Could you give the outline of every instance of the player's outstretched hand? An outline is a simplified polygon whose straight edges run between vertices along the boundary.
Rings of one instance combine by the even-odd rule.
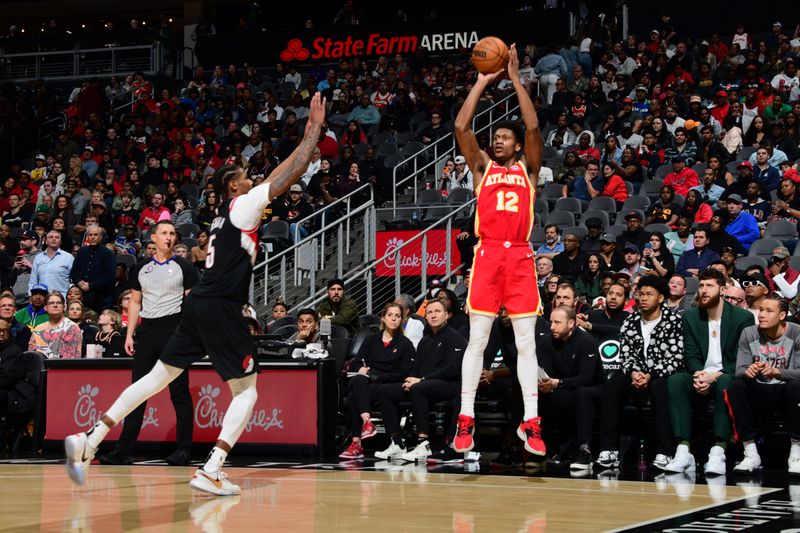
[[[325,111],[326,99],[322,97],[319,91],[314,94],[311,100],[310,106],[309,119],[312,123],[319,124],[321,125],[325,119]]]
[[[479,83],[483,83],[484,85],[488,85],[494,82],[496,78],[502,74],[506,69],[501,69],[494,73],[487,74],[479,73],[477,79]]]
[[[512,43],[509,49],[508,73],[509,79],[514,80],[519,78],[519,57],[518,57],[515,43]]]

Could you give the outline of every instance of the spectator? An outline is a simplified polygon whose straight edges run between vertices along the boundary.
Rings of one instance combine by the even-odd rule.
[[[724,297],[725,301],[739,308],[747,310],[746,296],[745,292],[742,288],[734,286],[727,286],[725,290]]]
[[[535,75],[538,76],[541,94],[544,95],[545,102],[548,106],[553,103],[553,96],[556,91],[556,82],[561,79],[566,79],[568,75],[568,70],[567,65],[563,58],[557,54],[555,46],[548,46],[547,53],[535,64]]]
[[[16,321],[28,327],[32,330],[37,326],[47,321],[48,319],[46,304],[48,289],[46,285],[38,284],[31,287],[29,302],[25,307],[16,312],[15,317]]]
[[[427,145],[435,142],[449,133],[449,131],[444,127],[441,114],[438,110],[431,112],[431,124],[423,129],[420,133],[420,139],[422,143]]]
[[[592,198],[603,196],[613,198],[617,204],[618,210],[628,198],[628,192],[626,184],[620,176],[614,173],[614,169],[609,163],[603,164],[603,185],[602,190],[596,189],[590,179],[586,179],[587,189]]]
[[[729,218],[727,226],[725,231],[735,239],[748,251],[752,243],[761,237],[761,233],[759,229],[758,224],[753,215],[742,211],[743,204],[742,199],[739,195],[735,194],[727,197],[727,207]]]
[[[4,318],[0,318],[0,417],[12,414],[25,414],[35,409],[37,402],[37,396],[35,387],[26,381],[27,366],[22,351],[13,338],[11,323]]]
[[[744,255],[748,252],[744,248],[741,243],[725,231],[725,221],[722,217],[722,214],[714,214],[709,222],[707,235],[709,242],[708,247],[720,255],[725,247],[729,247],[733,250],[735,255]]]
[[[671,160],[674,172],[668,173],[663,182],[663,186],[672,188],[675,193],[685,197],[690,189],[699,185],[699,178],[696,172],[691,168],[687,167],[686,158],[682,155],[674,155]]]
[[[668,283],[669,295],[665,302],[665,306],[678,314],[683,314],[684,311],[688,309],[690,304],[686,301],[687,285],[686,279],[681,274],[674,274],[669,277]]]
[[[148,232],[152,226],[162,219],[169,219],[170,213],[168,209],[163,205],[164,197],[162,193],[157,192],[152,195],[150,206],[143,209],[140,218],[138,222],[138,226],[142,232]]]
[[[700,194],[702,202],[708,204],[712,210],[717,209],[717,202],[725,191],[724,187],[720,186],[715,183],[716,177],[713,169],[707,167],[703,172],[703,182],[699,185],[691,188]]]
[[[627,225],[627,229],[620,233],[616,241],[621,250],[627,243],[633,244],[637,252],[643,249],[645,244],[648,240],[648,233],[642,227],[642,218],[639,211],[630,211],[625,214],[624,219]]]
[[[40,284],[46,286],[49,290],[60,292],[65,297],[70,284],[70,274],[74,261],[73,256],[60,248],[61,242],[61,233],[56,230],[50,230],[46,235],[46,249],[34,258],[29,283],[29,291],[36,285]]]
[[[594,196],[590,192],[590,188],[595,191],[602,190],[604,185],[603,178],[598,176],[599,172],[599,166],[596,160],[589,160],[586,164],[585,176],[577,176],[573,179],[569,180],[562,188],[562,197],[572,197],[577,198],[588,204]]]
[[[735,370],[735,378],[727,388],[726,396],[737,437],[744,444],[744,459],[734,466],[734,472],[753,473],[761,467],[761,460],[755,441],[758,436],[756,425],[757,418],[774,411],[782,411],[787,422],[791,441],[788,462],[788,472],[791,476],[800,474],[800,389],[799,359],[800,349],[800,325],[787,323],[788,305],[777,296],[770,296],[763,301],[758,312],[757,325],[752,325],[745,329],[738,343],[738,351]]]
[[[341,279],[330,279],[327,284],[327,299],[319,304],[317,311],[322,318],[331,318],[331,323],[345,328],[352,338],[360,328],[358,317],[358,306],[355,300],[349,297],[344,295],[345,288],[344,283]]]
[[[798,183],[790,178],[784,178],[780,183],[780,188],[777,194],[777,199],[775,203],[775,207],[769,215],[769,220],[786,220],[795,221],[800,220],[800,194],[798,194]]]
[[[601,265],[601,271],[617,271],[624,267],[624,260],[621,253],[618,249],[618,241],[612,236],[608,234],[603,234],[600,238],[601,249],[600,253]]]
[[[426,320],[432,332],[423,337],[418,346],[417,355],[410,371],[402,384],[391,383],[382,385],[378,391],[378,399],[386,430],[396,444],[394,437],[400,434],[400,414],[398,410],[398,402],[411,400],[418,440],[416,447],[398,456],[405,461],[424,461],[431,454],[429,425],[430,403],[448,400],[455,400],[459,398],[461,361],[467,345],[467,340],[447,325],[445,305],[439,300],[431,300],[426,307]],[[445,435],[453,435],[455,431],[455,424],[452,420],[448,425],[453,431],[446,431]]]
[[[737,364],[737,348],[743,331],[754,323],[752,316],[747,312],[724,301],[722,297],[725,281],[724,275],[715,270],[709,269],[699,273],[698,307],[685,311],[682,316],[686,370],[669,376],[667,383],[670,416],[673,434],[678,442],[674,458],[664,469],[669,472],[683,472],[695,468],[694,456],[690,452],[691,428],[694,408],[699,400],[714,399],[713,424],[715,443],[710,452],[704,471],[707,476],[726,475],[725,450],[731,435],[731,430],[725,391],[731,384]]]
[[[298,182],[290,186],[288,198],[281,203],[273,213],[274,215],[287,222],[290,226],[290,232],[294,241],[297,242],[308,235],[308,231],[304,224],[297,224],[302,220],[307,219],[314,211],[313,207],[303,196],[303,191],[302,187]]]
[[[72,268],[70,276],[72,283],[76,285],[83,291],[85,305],[96,311],[100,311],[113,306],[112,298],[114,279],[114,271],[115,263],[114,254],[101,244],[102,232],[99,226],[94,225],[87,228],[87,245],[81,247],[76,256]]]
[[[0,319],[4,320],[10,324],[11,338],[22,350],[27,352],[32,328],[25,324],[18,321],[15,316],[16,311],[16,298],[10,292],[6,292],[0,295]]]
[[[586,259],[586,264],[584,270],[576,280],[575,287],[579,296],[585,298],[590,302],[601,294],[600,285],[600,268],[601,262],[598,253],[590,253]]]
[[[99,315],[97,324],[100,329],[96,334],[94,339],[94,344],[102,346],[104,350],[108,350],[111,344],[113,337],[120,335],[121,323],[121,315],[115,311],[110,309],[106,309]]]
[[[79,326],[65,316],[65,298],[61,293],[53,291],[47,295],[48,320],[40,324],[34,328],[31,336],[28,349],[41,352],[49,359],[58,358],[81,358],[82,334]]]
[[[591,217],[585,220],[585,225],[587,229],[587,234],[581,240],[580,245],[580,249],[584,254],[595,253],[599,253],[601,247],[600,238],[603,229],[602,222],[599,218]]]
[[[350,446],[342,455],[344,459],[354,459],[353,455],[363,457],[362,439],[370,438],[377,434],[377,430],[370,417],[371,405],[378,400],[378,391],[382,385],[390,383],[400,385],[408,375],[414,362],[415,350],[410,340],[403,335],[403,309],[399,304],[390,303],[385,306],[381,313],[381,325],[380,332],[368,336],[361,345],[356,360],[357,374],[349,379],[346,401],[350,412],[350,420],[353,437]],[[400,435],[391,435],[392,440],[388,448],[382,451],[376,452],[376,457],[382,459],[391,459],[405,453],[406,449]]]
[[[780,172],[777,167],[781,161],[776,161],[774,166],[770,160],[769,150],[762,145],[751,158],[755,161],[749,161],[753,166],[753,179],[759,182],[763,190],[770,192],[774,190],[778,189],[780,181]]]
[[[577,326],[575,308],[560,306],[552,310],[550,317],[550,332],[537,340],[536,346],[539,365],[546,373],[548,377],[539,379],[538,389],[543,413],[543,423],[555,427],[561,441],[557,454],[552,458],[557,464],[566,460],[571,454],[572,438],[576,438],[579,448],[575,457],[571,459],[570,470],[591,468],[592,460],[590,445],[592,430],[591,420],[586,428],[582,417],[576,418],[576,411],[583,388],[594,385],[599,376],[597,370],[599,357],[597,343],[592,336]]]
[[[363,127],[378,125],[380,121],[380,115],[378,110],[375,106],[371,104],[369,96],[367,94],[363,94],[359,100],[359,105],[354,108],[348,117],[348,121],[355,121]],[[322,156],[326,156],[324,152]]]
[[[206,259],[208,253],[209,237],[209,230],[203,229],[198,233],[197,240],[197,245],[192,248],[190,254],[190,261],[198,270],[202,271],[205,269]]]
[[[709,247],[708,230],[703,228],[699,228],[694,231],[693,238],[693,248],[685,251],[681,254],[676,267],[676,272],[681,275],[686,276],[698,276],[700,272],[709,267],[712,262],[719,260],[719,254]]]
[[[404,335],[413,343],[415,350],[423,336],[425,328],[425,323],[423,319],[414,313],[416,307],[413,297],[407,294],[400,294],[394,302],[402,307],[403,313],[403,321]]]
[[[751,272],[741,278],[741,287],[745,290],[747,306],[750,311],[757,321],[759,318],[759,309],[764,300],[769,294],[769,284],[763,273],[759,272]]]
[[[665,160],[673,161],[673,167],[677,156],[682,156],[684,162],[686,166],[691,167],[696,162],[697,156],[697,147],[693,141],[689,139],[687,128],[679,127],[674,130],[675,144],[673,147],[666,149],[665,154]],[[686,195],[684,193],[678,192],[678,194]]]
[[[645,275],[656,275],[662,278],[667,278],[671,272],[675,270],[674,258],[667,248],[665,237],[661,232],[656,231],[649,234],[648,241],[643,247],[641,261],[642,270]]]
[[[540,246],[536,251],[536,258],[547,258],[552,260],[559,254],[564,251],[564,243],[561,241],[560,230],[556,225],[552,224],[545,225],[545,243]]]
[[[138,256],[142,246],[140,241],[137,237],[137,230],[134,224],[122,225],[120,234],[115,238],[114,245],[117,254]]]
[[[696,224],[705,224],[709,222],[714,212],[709,205],[702,201],[701,194],[694,187],[687,192],[684,204],[680,211],[680,216],[691,220]]]
[[[656,454],[653,466],[662,470],[669,462],[668,455],[673,445],[673,440],[668,411],[667,378],[684,367],[684,350],[682,328],[679,316],[663,306],[668,290],[664,281],[654,276],[645,276],[639,282],[639,308],[624,320],[620,333],[620,358],[622,362],[622,373],[613,377],[605,383],[603,391],[601,427],[601,451],[596,462],[605,468],[616,468],[619,464],[618,421],[622,407],[632,395],[648,394],[654,412],[654,423],[657,443]]]
[[[664,223],[674,227],[678,222],[680,207],[674,200],[675,192],[673,188],[668,186],[663,186],[660,191],[659,201],[651,205],[648,209],[646,215],[646,224],[660,223]]]

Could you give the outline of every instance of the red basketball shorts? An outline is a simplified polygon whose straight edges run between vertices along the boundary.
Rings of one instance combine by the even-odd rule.
[[[473,264],[470,274],[470,287],[467,302],[470,312],[492,315],[496,315],[502,304],[510,316],[532,316],[540,314],[540,303],[534,253],[529,243],[488,242],[482,240],[476,245]]]

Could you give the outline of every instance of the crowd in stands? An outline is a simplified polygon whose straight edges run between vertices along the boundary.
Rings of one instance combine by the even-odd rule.
[[[800,475],[800,438],[796,347],[800,262],[796,262],[800,141],[800,39],[777,21],[762,39],[740,27],[730,39],[715,33],[703,41],[684,38],[666,15],[649,35],[632,35],[620,42],[593,40],[589,31],[562,47],[527,48],[519,70],[542,121],[545,153],[533,236],[544,315],[537,321],[537,349],[541,366],[540,403],[552,462],[582,469],[595,462],[611,469],[619,464],[620,411],[631,397],[648,396],[653,415],[653,466],[680,473],[694,465],[692,419],[698,400],[712,399],[714,444],[705,467],[706,475],[725,473],[725,452],[734,427],[746,450],[735,470],[752,472],[759,467],[757,417],[767,411],[784,411],[791,436],[788,472]],[[374,61],[344,59],[331,67],[279,65],[267,75],[250,66],[218,65],[208,71],[200,66],[181,91],[159,90],[140,73],[102,85],[92,80],[75,92],[68,108],[66,128],[28,163],[14,163],[0,185],[0,284],[10,289],[0,297],[0,313],[17,345],[61,357],[81,355],[74,347],[89,317],[96,340],[125,325],[128,266],[155,253],[147,232],[158,220],[173,219],[184,242],[175,249],[202,270],[217,198],[207,181],[214,169],[230,161],[242,165],[255,184],[261,183],[301,139],[310,95],[323,91],[331,112],[303,181],[265,209],[263,220],[296,224],[319,208],[369,183],[378,204],[391,197],[389,173],[403,146],[416,141],[423,147],[446,135],[475,74],[462,59],[433,61],[399,55]],[[465,294],[469,286],[469,270],[457,286],[432,290],[419,310],[409,295],[383,308],[378,332],[360,323],[358,306],[339,279],[328,282],[328,299],[318,308],[291,312],[283,302],[275,303],[272,319],[296,324],[293,341],[316,342],[320,318],[328,317],[354,341],[361,336],[359,354],[345,365],[352,373],[346,389],[352,439],[341,457],[354,461],[364,456],[364,441],[376,435],[371,413],[379,411],[391,441],[376,457],[439,461],[461,460],[448,445],[454,428],[451,418],[441,440],[429,425],[429,413],[440,401],[459,400],[460,356],[469,334]],[[513,329],[501,311],[487,349],[481,389],[484,399],[502,399],[514,428],[520,400],[515,378]],[[462,157],[454,153],[435,182],[443,197],[477,183]],[[496,462],[508,466],[523,460],[510,433]],[[109,113],[116,97],[133,89],[137,101],[128,114]],[[466,266],[476,237],[468,223],[457,241]],[[400,412],[407,407],[414,415],[413,435],[399,427]],[[501,81],[484,103],[501,98],[509,84]],[[316,223],[313,219],[290,232],[300,238]],[[600,450],[591,451],[598,428]]]

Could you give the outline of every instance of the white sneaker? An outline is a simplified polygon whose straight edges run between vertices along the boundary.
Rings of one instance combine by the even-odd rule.
[[[428,440],[422,440],[414,449],[400,455],[399,458],[405,461],[410,462],[416,462],[420,461],[424,462],[431,453],[430,445]]]
[[[682,453],[677,453],[675,457],[662,469],[665,471],[675,473],[694,472],[696,468],[695,460],[692,454],[684,452]]]
[[[66,437],[64,443],[67,462],[66,467],[69,478],[76,484],[80,486],[84,484],[88,469],[94,457],[96,450],[91,448],[88,443],[87,433],[81,433],[70,435]]]
[[[606,450],[601,452],[595,462],[599,465],[605,468],[615,468],[619,466],[619,455],[617,451],[610,451]]]
[[[791,475],[800,475],[800,455],[794,454],[789,456],[788,461],[788,473]]]
[[[668,456],[664,454],[657,454],[653,462],[651,463],[653,467],[663,471],[666,467],[672,460],[672,457]]]
[[[704,471],[706,475],[724,476],[726,473],[726,461],[725,452],[723,448],[719,446],[713,446],[710,451],[708,461],[704,466]]]
[[[390,446],[384,450],[375,452],[375,457],[381,459],[391,459],[400,455],[405,454],[407,450],[393,442],[391,442]]]
[[[756,453],[752,454],[745,453],[743,460],[734,466],[734,472],[743,473],[752,473],[760,468],[761,464],[760,456]]]
[[[194,489],[218,496],[231,496],[241,494],[241,488],[229,481],[226,475],[221,471],[217,472],[216,475],[208,473],[199,467],[195,472],[189,484]]]

